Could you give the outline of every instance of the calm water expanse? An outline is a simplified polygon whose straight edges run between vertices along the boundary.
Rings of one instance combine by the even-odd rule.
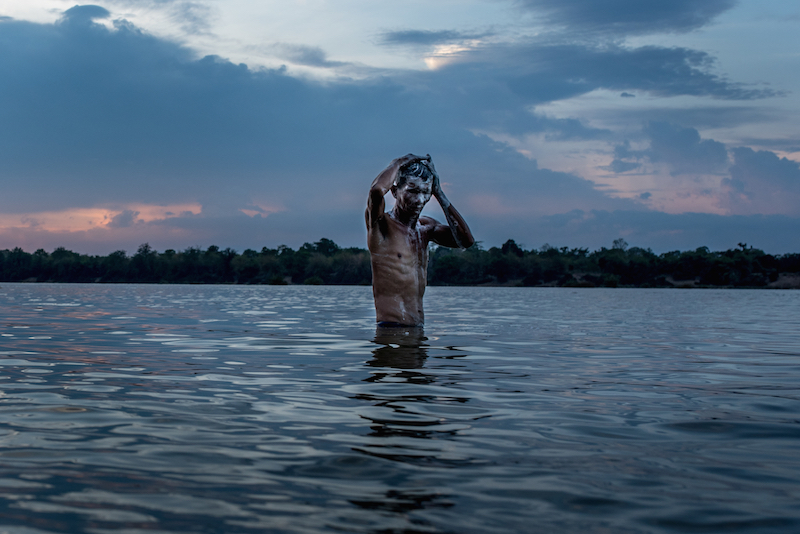
[[[427,327],[422,331],[394,329],[376,333],[370,287],[330,287],[1,284],[0,305],[0,534],[83,533],[435,533],[583,532],[612,533],[733,532],[800,532],[800,291],[519,288],[430,288],[426,297]]]

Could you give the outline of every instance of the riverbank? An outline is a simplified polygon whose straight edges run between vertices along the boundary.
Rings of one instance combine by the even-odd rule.
[[[591,252],[585,248],[554,247],[545,245],[538,249],[526,250],[510,239],[500,247],[482,248],[479,243],[467,250],[431,246],[429,251],[428,286],[624,287],[677,287],[800,288],[800,253],[773,255],[741,243],[739,248],[714,252],[704,246],[692,251],[674,251],[657,254],[648,249],[630,246],[618,239],[612,248],[604,248]],[[284,246],[239,252],[214,246],[203,249],[192,247],[183,251],[167,250],[160,252],[143,243],[131,257],[123,250],[104,256],[90,256],[59,248],[50,253],[40,249],[31,254],[19,248],[0,251],[0,282],[117,283],[237,284],[244,285],[371,285],[370,252],[359,247],[343,248],[324,238],[314,243],[306,243],[297,250]]]

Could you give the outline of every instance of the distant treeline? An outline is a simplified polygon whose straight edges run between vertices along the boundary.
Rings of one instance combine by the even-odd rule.
[[[539,249],[525,250],[509,239],[504,245],[486,250],[478,244],[465,251],[436,247],[430,251],[429,285],[488,285],[593,287],[597,286],[674,287],[722,286],[727,287],[793,287],[800,279],[800,254],[771,255],[742,243],[738,248],[714,253],[705,246],[692,251],[655,254],[651,250],[629,246],[619,238],[610,249],[604,247],[592,252],[585,248],[552,247],[545,245]],[[329,239],[324,238],[314,243],[306,243],[297,250],[284,246],[239,252],[212,246],[204,250],[193,247],[183,251],[167,250],[159,253],[144,243],[131,257],[122,250],[103,256],[82,255],[60,247],[50,254],[41,249],[29,254],[19,248],[0,251],[0,281],[11,282],[189,283],[246,284],[300,284],[367,285],[371,283],[370,253],[360,248],[342,248]]]

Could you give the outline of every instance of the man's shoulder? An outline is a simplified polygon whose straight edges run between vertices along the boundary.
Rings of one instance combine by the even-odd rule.
[[[426,232],[431,231],[441,224],[440,222],[433,218],[428,216],[421,216],[418,221],[418,224],[422,232]]]

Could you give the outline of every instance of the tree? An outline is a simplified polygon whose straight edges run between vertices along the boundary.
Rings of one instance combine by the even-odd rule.
[[[513,254],[521,258],[524,254],[524,251],[517,245],[513,239],[509,239],[502,245],[501,250],[503,254]]]

